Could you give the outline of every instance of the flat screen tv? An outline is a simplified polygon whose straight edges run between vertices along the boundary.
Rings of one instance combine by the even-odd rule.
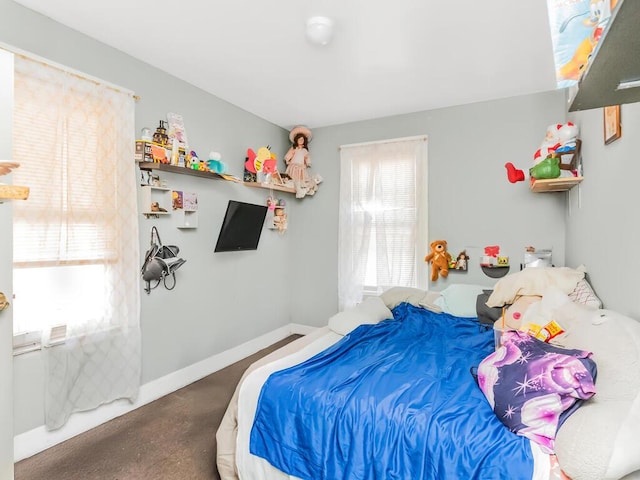
[[[267,211],[267,206],[241,202],[233,200],[229,200],[223,222],[218,237],[214,252],[222,252],[252,250],[257,250]]]

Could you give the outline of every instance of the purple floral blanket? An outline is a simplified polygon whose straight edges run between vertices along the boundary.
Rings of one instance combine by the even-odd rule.
[[[483,360],[478,367],[478,383],[498,418],[513,432],[526,437],[542,446],[543,450],[548,453],[554,453],[554,442],[557,430],[568,416],[572,414],[584,401],[596,394],[595,383],[597,368],[590,352],[573,349],[564,349],[541,341],[519,331],[510,331],[504,333],[502,346]]]

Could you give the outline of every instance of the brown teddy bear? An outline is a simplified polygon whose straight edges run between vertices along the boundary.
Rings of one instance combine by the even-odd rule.
[[[449,272],[449,265],[452,259],[451,255],[447,252],[447,242],[444,240],[435,240],[430,245],[430,252],[424,259],[425,262],[431,262],[431,281],[436,281],[440,275],[443,277],[447,277]]]

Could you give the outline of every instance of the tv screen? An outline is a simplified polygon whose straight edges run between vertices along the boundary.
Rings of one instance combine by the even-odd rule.
[[[267,211],[267,206],[253,204],[230,200],[228,203],[227,208],[215,248],[214,252],[253,250],[257,249]]]

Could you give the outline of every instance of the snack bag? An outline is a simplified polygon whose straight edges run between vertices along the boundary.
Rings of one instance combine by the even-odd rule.
[[[527,333],[535,338],[545,342],[548,342],[555,337],[565,332],[560,325],[555,321],[553,320],[543,326],[533,324],[529,324],[528,327]]]

